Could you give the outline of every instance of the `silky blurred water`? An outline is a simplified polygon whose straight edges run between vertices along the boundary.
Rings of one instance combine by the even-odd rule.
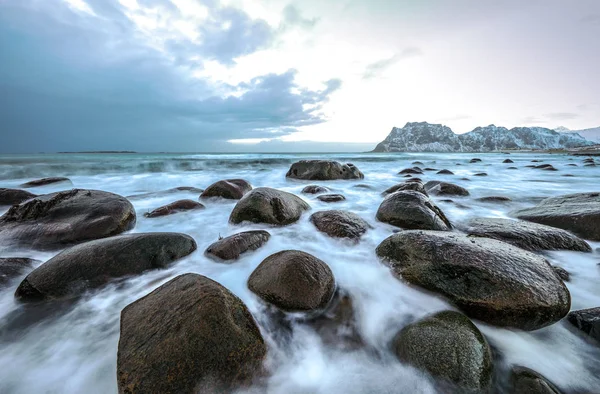
[[[245,178],[255,187],[267,186],[295,193],[310,203],[312,210],[343,209],[357,213],[373,226],[357,244],[330,238],[316,230],[305,213],[297,224],[279,228],[263,225],[230,225],[227,220],[236,201],[214,200],[205,201],[206,209],[152,219],[144,218],[142,213],[181,198],[197,199],[198,195],[187,192],[130,198],[139,216],[134,232],[173,231],[189,234],[197,241],[199,250],[165,270],[149,272],[90,293],[72,305],[49,306],[45,318],[13,301],[13,292],[25,274],[0,291],[0,393],[116,393],[116,359],[121,309],[177,275],[189,272],[201,273],[221,283],[241,298],[257,319],[269,344],[269,366],[272,372],[266,386],[249,391],[276,393],[430,393],[437,392],[425,374],[397,361],[388,349],[390,338],[404,325],[433,312],[452,307],[444,301],[396,280],[375,256],[375,247],[395,229],[374,219],[383,190],[406,179],[396,173],[419,160],[426,167],[451,170],[456,175],[437,175],[431,170],[420,176],[423,180],[444,180],[459,184],[472,192],[470,197],[452,197],[453,202],[437,202],[454,224],[475,217],[507,217],[510,210],[533,205],[546,196],[600,190],[600,167],[584,167],[580,157],[515,153],[505,154],[261,154],[236,155],[156,154],[81,154],[0,156],[0,187],[15,187],[29,180],[49,176],[67,176],[74,186],[60,184],[30,189],[37,195],[73,187],[98,189],[129,196],[184,186],[203,188],[220,179]],[[261,302],[245,287],[248,276],[266,256],[284,249],[299,249],[317,256],[331,266],[338,285],[354,298],[359,330],[369,350],[342,351],[324,344],[308,325],[294,325],[291,343],[279,343],[263,322],[268,320]],[[476,322],[498,355],[496,366],[498,372],[517,363],[542,373],[567,392],[600,392],[600,349],[584,341],[564,321],[534,332],[500,329]],[[572,310],[600,306],[600,243],[592,243],[595,253],[548,252],[546,258],[571,272],[571,281],[567,284],[572,296]],[[315,182],[289,180],[284,177],[291,163],[307,158],[324,158],[354,163],[365,175],[364,180]],[[203,255],[205,248],[220,237],[251,229],[266,229],[273,235],[268,244],[231,265],[215,263]],[[310,183],[322,184],[347,197],[345,202],[328,204],[299,192]],[[57,253],[11,249],[0,242],[0,257],[18,256],[47,260]],[[526,168],[534,159],[555,165],[557,172]],[[507,203],[483,203],[474,199],[486,196],[507,196],[514,201]],[[480,157],[483,162],[470,164],[471,157]],[[501,163],[509,157],[515,164]],[[489,176],[472,176],[483,171]],[[9,207],[0,207],[2,213]]]

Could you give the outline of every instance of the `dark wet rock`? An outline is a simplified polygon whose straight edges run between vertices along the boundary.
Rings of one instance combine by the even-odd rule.
[[[408,183],[413,182],[417,182],[422,183],[422,179],[417,177],[412,177],[414,178],[409,179],[404,182]]]
[[[437,174],[443,174],[450,175],[454,175],[454,173],[452,171],[445,169],[438,171]]]
[[[563,177],[574,177],[574,175],[570,174],[562,174]]]
[[[181,186],[165,190],[138,194],[127,196],[128,199],[133,199],[133,200],[149,198],[154,197],[160,197],[181,192],[187,192],[199,195],[204,191],[204,189],[188,186]]]
[[[475,325],[463,314],[453,311],[444,311],[424,318],[403,328],[392,340],[392,350],[401,361],[406,362],[429,373],[433,376],[447,381],[461,389],[471,392],[485,392],[490,385],[492,372],[492,358],[490,348],[485,338]]]
[[[539,169],[550,171],[558,171],[557,169],[550,164],[544,164],[540,165],[537,165],[532,168]]]
[[[502,162],[505,163],[513,163],[515,162],[510,159],[506,159]]]
[[[424,186],[426,191],[430,194],[437,196],[469,196],[470,193],[464,188],[455,184],[445,182],[435,181],[428,181]]]
[[[511,389],[510,394],[561,394],[561,391],[544,377],[538,373],[528,368],[520,366],[515,366],[511,371],[510,377],[511,385]]]
[[[441,210],[425,195],[419,192],[411,190],[406,190],[393,193],[387,196],[383,201],[379,207],[376,216],[377,220],[399,227],[407,229],[451,230],[452,226]]]
[[[568,166],[576,167],[579,165],[572,163],[568,164],[566,165]]]
[[[307,324],[315,329],[325,344],[344,350],[355,350],[364,346],[364,342],[361,336],[358,328],[356,312],[354,306],[353,298],[346,292],[338,289],[332,300],[326,310],[321,314],[315,318],[308,321]]]
[[[421,166],[425,164],[419,161],[415,161],[410,164]]]
[[[531,160],[531,162],[535,163],[540,162],[544,162],[541,160]]]
[[[497,202],[503,203],[501,202],[508,202],[512,201],[509,197],[501,196],[487,196],[485,197],[478,198],[475,200],[482,202],[488,202],[492,203]]]
[[[221,180],[212,184],[201,194],[200,198],[205,198],[218,197],[226,199],[230,199],[239,200],[252,189],[251,184],[245,180],[241,179],[229,179],[225,180]]]
[[[507,169],[514,170],[518,170],[518,168],[516,167],[514,167],[510,166],[512,167],[507,167]]]
[[[573,325],[593,339],[600,342],[600,307],[593,308],[573,311],[568,314],[567,319]]]
[[[373,190],[374,188],[373,186],[365,184],[357,184],[352,187],[354,188],[370,190]]]
[[[488,176],[488,174],[484,172],[480,173],[473,174],[473,176]]]
[[[449,232],[408,230],[390,236],[377,247],[376,254],[389,266],[396,275],[413,284],[446,297],[469,316],[497,326],[510,327],[526,330],[535,330],[552,324],[560,320],[568,313],[570,306],[570,295],[568,289],[543,257],[498,240],[463,235]]]
[[[420,168],[416,167],[412,167],[414,168],[407,168],[402,170],[397,174],[423,174],[423,172]]]
[[[10,242],[37,249],[57,248],[90,240],[117,235],[134,227],[136,220],[135,210],[130,202],[122,196],[106,192],[94,190],[73,189],[68,191],[42,195],[12,207],[0,219],[0,237]]]
[[[238,259],[240,255],[249,251],[253,251],[261,247],[270,239],[270,234],[266,231],[260,230],[242,232],[220,239],[212,244],[206,249],[205,254],[209,257],[213,258],[219,261],[228,261]]]
[[[174,278],[146,296],[125,307],[121,313],[120,335],[117,358],[117,374],[119,394],[162,393],[168,394],[233,392],[237,388],[249,386],[257,375],[262,374],[262,364],[266,356],[267,349],[261,334],[252,316],[242,301],[219,283],[201,275],[189,273]]]
[[[71,183],[71,179],[64,177],[47,177],[49,178],[44,178],[36,180],[30,181],[20,185],[20,187],[26,188],[43,186],[57,183],[61,183],[66,182]]]
[[[431,168],[427,167],[429,168],[424,168],[424,171],[438,171],[438,170],[434,168]]]
[[[343,195],[339,194],[324,194],[326,195],[321,195],[317,197],[318,200],[329,203],[338,202],[346,200],[346,199]]]
[[[248,288],[266,302],[286,312],[307,312],[320,311],[327,307],[335,291],[336,286],[333,274],[328,265],[316,257],[304,252],[295,250],[286,250],[274,254],[268,257],[253,271],[248,280]]]
[[[368,229],[373,228],[366,221],[359,216],[351,212],[335,210],[317,212],[311,215],[310,220],[318,230],[332,237],[339,238],[347,238],[356,240],[362,236]]]
[[[590,164],[585,164],[584,167],[594,167],[597,165],[594,163],[588,163]]]
[[[466,181],[470,181],[470,179],[466,177],[462,177],[464,178],[460,178],[460,180]]]
[[[138,233],[112,237],[80,244],[67,249],[57,255],[35,269],[24,279],[16,290],[15,297],[23,301],[34,301],[56,299],[79,296],[89,290],[103,286],[113,279],[139,274],[147,270],[164,268],[168,266],[174,261],[190,254],[196,249],[196,242],[188,235],[176,233]]]
[[[424,185],[420,182],[405,182],[393,186],[385,190],[382,194],[384,196],[391,194],[397,191],[407,190],[411,190],[416,191],[428,196],[427,192],[425,190]]]
[[[591,246],[588,243],[567,231],[553,227],[535,223],[498,218],[477,218],[469,221],[465,230],[469,235],[474,236],[491,238],[506,242],[523,249],[531,251],[548,250],[569,250],[587,252],[592,252]]]
[[[25,190],[16,189],[0,188],[0,206],[5,205],[12,205],[19,204],[32,198],[38,196]]]
[[[304,188],[303,187],[302,193],[309,194],[316,194],[325,193],[330,191],[331,190],[327,188],[322,186],[316,185],[309,185]]]
[[[580,193],[548,198],[540,202],[537,206],[523,209],[512,212],[512,215],[520,219],[547,225],[571,231],[582,238],[596,241],[600,241],[600,204],[600,192],[592,192],[588,193]]]
[[[523,167],[530,168],[534,168],[537,166],[533,165],[526,165]]]
[[[582,161],[584,163],[595,163],[595,162],[594,158],[590,158],[592,157],[588,158],[587,158]]]
[[[302,160],[298,162],[293,163],[286,175],[286,177],[297,179],[310,180],[326,180],[349,179],[363,179],[364,175],[357,167],[350,163],[342,164],[336,161],[326,160]]]
[[[12,279],[22,274],[40,261],[34,259],[26,258],[11,257],[9,258],[0,258],[0,288]]]
[[[413,176],[409,174],[402,176],[405,178],[410,178]]]
[[[275,189],[261,187],[254,189],[248,193],[237,203],[232,212],[229,219],[230,223],[237,224],[246,221],[257,223],[264,223],[278,225],[287,225],[296,222],[304,211],[309,210],[310,206],[300,198],[293,194]]]
[[[552,267],[557,274],[564,282],[568,282],[570,279],[570,274],[568,271],[561,267],[554,265]]]
[[[162,206],[144,214],[144,216],[148,218],[152,218],[164,216],[186,211],[193,210],[202,209],[206,208],[201,203],[187,199],[179,200],[164,206]]]
[[[478,158],[474,158],[472,159],[471,159],[469,163],[473,163],[482,162],[482,160]]]

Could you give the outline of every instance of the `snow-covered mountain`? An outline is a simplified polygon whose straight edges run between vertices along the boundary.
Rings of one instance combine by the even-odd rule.
[[[449,127],[439,124],[432,124],[425,122],[410,122],[401,128],[394,127],[386,139],[377,145],[373,152],[484,152],[520,149],[555,149],[572,148],[590,145],[595,143],[587,140],[577,133],[560,133],[550,129],[539,127],[518,127],[510,129],[493,125],[478,127],[466,134],[455,134]]]
[[[600,143],[600,127],[592,128],[577,130],[571,130],[567,128],[563,127],[559,127],[553,130],[564,133],[574,133],[578,134],[583,137],[598,144]]]

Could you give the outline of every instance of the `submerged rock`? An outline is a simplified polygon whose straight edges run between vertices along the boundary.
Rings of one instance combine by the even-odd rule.
[[[235,206],[230,216],[229,221],[235,225],[244,221],[248,221],[256,223],[264,223],[278,225],[287,225],[296,222],[304,211],[309,210],[310,206],[300,198],[290,193],[274,189],[261,187],[254,189],[243,197]]]
[[[218,260],[235,260],[239,258],[241,254],[258,249],[266,243],[270,239],[270,235],[267,231],[261,230],[256,230],[252,231],[247,231],[235,234],[219,240],[208,247],[205,252],[207,256],[215,258]]]
[[[600,344],[600,307],[595,307],[597,308],[592,308],[574,311],[570,312],[567,317],[568,321],[580,330],[595,340]]]
[[[338,202],[346,200],[346,199],[343,195],[339,194],[328,194],[324,195],[321,195],[317,197],[318,200],[329,203]]]
[[[498,202],[508,202],[512,201],[509,197],[501,196],[487,196],[485,197],[478,198],[475,200],[482,202],[491,202],[489,203]]]
[[[589,193],[580,193],[548,198],[540,202],[537,206],[523,209],[512,212],[512,215],[520,219],[538,223],[571,231],[582,238],[596,241],[600,241],[600,204],[600,192],[593,192]]]
[[[388,237],[376,249],[377,255],[389,266],[396,275],[413,284],[446,297],[469,316],[497,326],[534,330],[550,325],[563,318],[570,309],[570,295],[568,289],[543,257],[497,240],[467,236],[462,234],[436,231],[415,231],[407,230]]]
[[[180,212],[192,210],[202,209],[206,208],[201,203],[187,199],[179,200],[164,206],[162,206],[144,214],[145,217],[151,218],[164,216],[174,214]]]
[[[420,168],[416,167],[412,167],[414,168],[407,168],[402,170],[397,174],[423,174],[423,172]]]
[[[200,198],[221,197],[219,198],[239,200],[252,189],[251,184],[245,180],[241,179],[229,179],[225,180],[221,180],[212,184],[201,194]]]
[[[314,328],[325,344],[335,347],[342,350],[354,350],[362,347],[364,343],[359,331],[356,313],[353,298],[348,294],[342,290],[338,290],[326,310],[321,314],[315,318],[308,321],[307,324]]]
[[[570,250],[586,252],[591,252],[592,248],[588,243],[567,231],[552,227],[534,223],[498,218],[477,218],[468,222],[465,231],[472,236],[491,238],[506,242],[526,250],[534,251],[545,250]]]
[[[392,349],[399,359],[427,372],[435,377],[446,380],[464,390],[483,392],[490,386],[492,369],[492,360],[490,348],[485,338],[473,323],[463,314],[453,311],[444,311],[424,318],[403,328],[394,338],[392,342]]]
[[[505,163],[513,163],[515,162],[510,159],[506,159],[502,162]]]
[[[480,172],[482,173],[476,173],[472,176],[488,176],[488,174],[484,172]]]
[[[66,182],[71,183],[71,179],[64,177],[47,177],[49,178],[44,178],[36,180],[30,181],[20,185],[20,187],[26,188],[43,186],[51,184]]]
[[[470,163],[473,163],[482,162],[482,160],[478,158],[474,158],[470,160]]]
[[[349,179],[363,179],[364,175],[357,167],[350,163],[342,164],[336,161],[326,160],[302,160],[298,162],[293,163],[286,175],[286,177],[290,178],[308,180],[326,180]]]
[[[35,198],[37,195],[24,190],[16,189],[0,188],[0,206],[5,205],[12,205],[19,204],[32,198]]]
[[[328,265],[316,257],[304,252],[296,250],[286,250],[274,254],[268,257],[253,271],[248,280],[248,288],[266,302],[286,312],[310,312],[322,310],[326,307],[332,298],[336,287],[333,274]]]
[[[57,255],[35,269],[24,279],[16,290],[15,297],[23,301],[34,301],[56,299],[79,296],[88,290],[100,287],[108,283],[112,279],[139,274],[147,270],[165,268],[174,261],[190,254],[196,249],[196,242],[188,235],[176,233],[136,233],[87,242],[67,249]]]
[[[439,171],[435,174],[448,175],[453,175],[455,174],[451,171],[446,169],[444,169]]]
[[[520,366],[515,366],[511,371],[511,389],[510,394],[562,394],[559,389],[540,374],[528,368]]]
[[[423,184],[420,182],[405,182],[393,186],[385,190],[382,194],[384,196],[391,194],[397,191],[407,190],[411,190],[416,191],[428,196]]]
[[[212,393],[231,392],[238,388],[250,385],[255,376],[262,373],[262,364],[266,356],[267,349],[261,334],[252,316],[242,301],[219,283],[201,275],[189,273],[176,277],[144,297],[125,307],[121,313],[120,335],[117,358],[117,376],[119,393],[125,394],[146,393]]]
[[[330,191],[331,190],[327,188],[322,186],[316,185],[309,185],[304,188],[303,187],[302,193],[309,194],[316,194],[325,193]]]
[[[0,258],[0,288],[12,279],[24,273],[28,269],[40,261],[28,258],[9,257],[11,258]]]
[[[378,208],[376,216],[377,220],[399,227],[408,229],[450,230],[452,226],[441,210],[426,196],[419,192],[410,190],[396,192],[387,196]]]
[[[134,227],[136,220],[135,210],[130,202],[122,196],[106,192],[94,190],[75,189],[67,191],[42,195],[10,208],[0,219],[0,237],[10,242],[36,249],[58,248],[95,239],[108,237],[119,234]]]
[[[317,212],[311,215],[310,220],[319,231],[323,232],[332,237],[339,238],[359,239],[368,229],[372,228],[366,221],[359,216],[351,212],[335,210]]]
[[[470,194],[467,189],[464,188],[455,184],[445,182],[437,181],[428,181],[424,186],[426,191],[430,194],[438,196],[467,196]]]

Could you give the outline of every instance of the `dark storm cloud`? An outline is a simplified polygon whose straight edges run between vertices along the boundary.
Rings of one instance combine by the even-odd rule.
[[[271,39],[269,28],[261,22],[252,21],[240,11],[220,8],[219,15],[230,24],[227,32],[220,31],[215,24],[205,29],[207,46],[186,45],[185,41],[174,41],[167,48],[167,56],[135,40],[135,28],[117,3],[95,0],[87,3],[99,17],[80,15],[64,7],[36,2],[40,8],[32,8],[32,3],[24,2],[17,6],[0,4],[0,51],[4,60],[0,64],[0,130],[3,136],[0,150],[6,152],[64,151],[73,150],[207,151],[214,147],[222,148],[227,139],[269,138],[293,133],[296,127],[320,123],[325,120],[320,111],[330,94],[341,86],[341,81],[333,79],[325,82],[322,90],[302,89],[295,84],[295,69],[281,74],[267,74],[237,86],[219,85],[190,77],[190,68],[200,67],[189,60],[190,55],[197,54],[226,63],[232,62],[234,57],[257,50]],[[155,4],[164,6],[164,1],[155,0]]]
[[[402,60],[409,58],[424,55],[421,49],[414,47],[409,47],[389,58],[383,59],[368,65],[365,70],[363,77],[364,79],[368,79],[376,77],[380,75],[384,71],[393,65],[397,63]]]

